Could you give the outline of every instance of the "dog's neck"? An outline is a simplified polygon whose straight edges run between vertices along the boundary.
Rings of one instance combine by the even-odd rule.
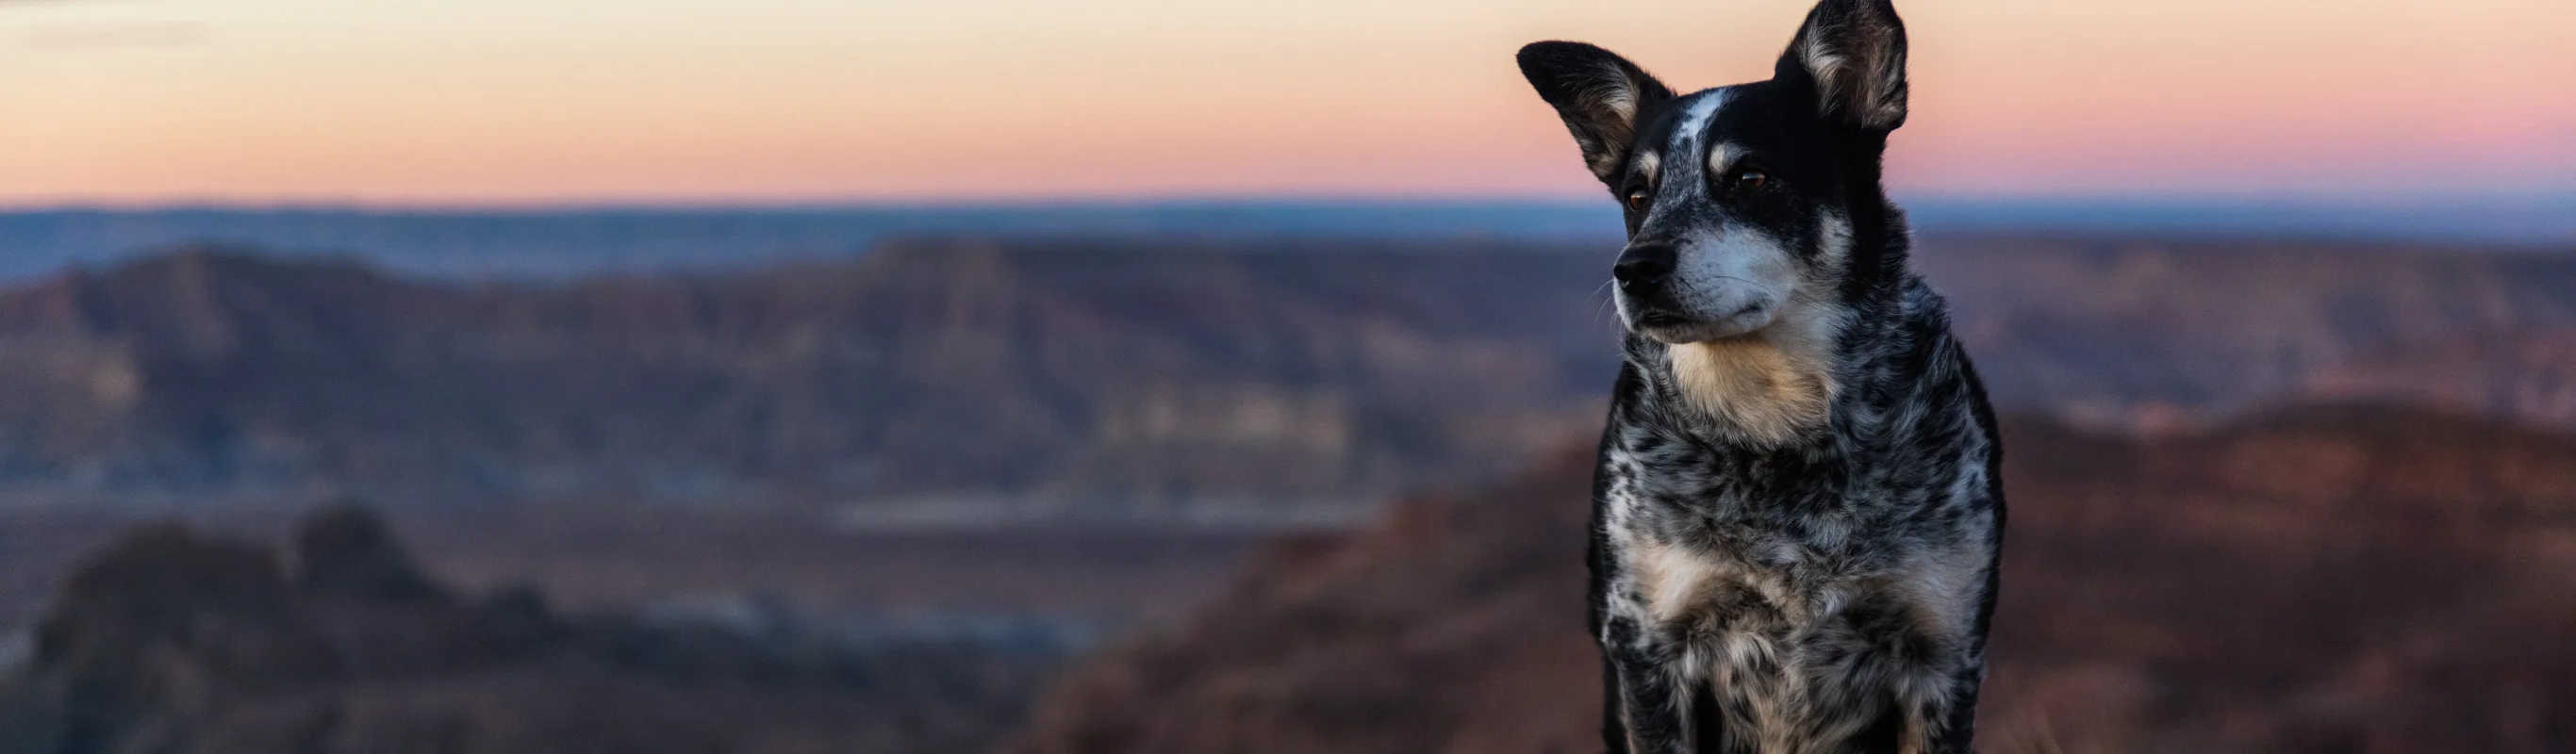
[[[1656,400],[1670,404],[1664,415],[1720,442],[1749,449],[1775,449],[1829,438],[1841,400],[1855,390],[1875,393],[1879,382],[1906,377],[1880,363],[1901,357],[1900,337],[1891,337],[1907,315],[1903,298],[1914,279],[1906,269],[1907,243],[1901,218],[1891,216],[1856,230],[1854,248],[1871,250],[1853,257],[1845,285],[1816,297],[1795,297],[1771,326],[1740,337],[1671,345],[1632,335],[1627,346],[1629,360],[1645,375]]]
[[[1719,433],[1742,444],[1767,447],[1783,446],[1827,426],[1840,385],[1834,355],[1842,323],[1834,311],[1805,311],[1745,336],[1705,342],[1663,345],[1663,365],[1674,399],[1704,416]]]

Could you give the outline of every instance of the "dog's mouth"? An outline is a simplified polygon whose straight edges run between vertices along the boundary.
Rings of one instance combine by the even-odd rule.
[[[1698,324],[1693,320],[1671,311],[1662,309],[1649,309],[1639,314],[1635,320],[1635,326],[1640,329],[1657,328],[1679,328]]]
[[[1745,336],[1759,331],[1771,324],[1774,318],[1771,306],[1761,303],[1750,303],[1724,315],[1715,317],[1694,316],[1663,306],[1649,306],[1638,310],[1630,320],[1631,329],[1656,340],[1671,344],[1698,343]]]

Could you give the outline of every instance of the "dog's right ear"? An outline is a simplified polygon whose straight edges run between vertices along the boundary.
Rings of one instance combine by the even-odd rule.
[[[1611,181],[1633,143],[1639,114],[1652,105],[1675,96],[1671,90],[1636,65],[1607,50],[1585,43],[1549,41],[1527,45],[1517,53],[1518,66],[1543,99],[1556,109],[1579,146],[1589,169],[1606,183]]]

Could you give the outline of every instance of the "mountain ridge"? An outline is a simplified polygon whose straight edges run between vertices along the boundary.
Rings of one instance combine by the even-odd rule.
[[[847,526],[970,526],[988,520],[1273,527],[1351,523],[1405,489],[1494,478],[1596,424],[1618,337],[1593,253],[1501,241],[1136,241],[945,238],[899,241],[862,257],[715,273],[510,282],[412,279],[346,261],[281,260],[239,249],[197,248],[103,270],[75,270],[0,294],[0,505],[297,505],[352,493],[396,505],[560,500],[822,507]],[[2402,378],[2407,361],[2377,355],[2418,344],[2576,331],[2576,256],[2307,244],[2198,244],[2020,236],[1928,239],[1919,256],[2000,405],[2127,431],[2204,423],[2278,403],[2366,395],[2333,386]],[[2463,409],[2560,421],[2556,402],[2476,399]]]

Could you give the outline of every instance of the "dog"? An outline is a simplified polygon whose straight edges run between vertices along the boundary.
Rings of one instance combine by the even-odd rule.
[[[1880,182],[1887,137],[1907,119],[1906,34],[1890,0],[1824,0],[1811,11],[1767,80],[1679,95],[1635,64],[1600,47],[1570,42],[1536,42],[1517,54],[1522,73],[1564,120],[1589,167],[1624,208],[1629,240],[1612,269],[1616,306],[1628,335],[1595,470],[1590,621],[1604,659],[1606,745],[1619,754],[1969,753],[2005,523],[1996,423],[1969,358],[1950,332],[1944,303],[1909,266],[1910,231]]]

